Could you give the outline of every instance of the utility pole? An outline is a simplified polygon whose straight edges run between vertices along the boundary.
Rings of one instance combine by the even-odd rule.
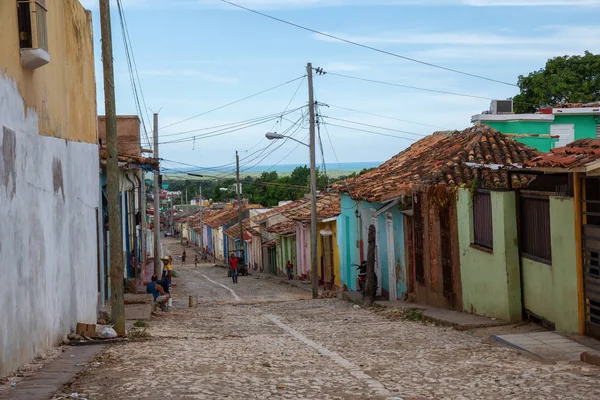
[[[243,250],[243,215],[241,199],[241,187],[239,171],[239,156],[236,150],[236,173],[237,191],[238,213],[239,227],[240,231],[239,244],[238,250],[240,250],[237,255],[241,255],[241,250]]]
[[[375,264],[376,231],[374,225],[370,225],[368,235],[367,265],[366,278],[366,283],[364,291],[364,306],[371,306],[374,301],[374,294],[376,285],[374,268]]]
[[[109,212],[110,252],[111,309],[111,317],[115,330],[119,336],[125,336],[125,330],[123,268],[123,259],[119,191],[118,147],[117,140],[116,113],[113,58],[112,39],[109,0],[100,0],[99,6],[101,23],[102,53],[104,80],[107,150],[107,181]]]
[[[140,220],[141,238],[142,267],[142,283],[144,278],[144,272],[146,268],[147,262],[146,237],[146,219],[146,210],[147,204],[146,197],[146,193],[145,174],[142,169],[141,175],[140,206],[141,222]]]
[[[161,276],[162,267],[160,257],[160,248],[161,250],[160,241],[160,191],[159,182],[160,170],[154,172],[154,273],[157,277]],[[158,137],[158,114],[154,113],[153,117],[154,127],[153,139],[154,143],[154,157],[157,163],[159,162]]]
[[[199,184],[199,190],[200,198],[199,196],[200,206],[200,216],[199,220],[200,226],[200,246],[203,251],[204,248],[204,242],[203,231],[204,233],[203,226],[203,207],[202,190],[202,186],[203,185]]]
[[[310,153],[310,173],[311,195],[311,271],[312,297],[317,299],[319,286],[318,277],[317,252],[317,217],[316,204],[317,200],[316,181],[316,161],[315,150],[316,146],[315,133],[315,109],[313,89],[313,77],[312,64],[308,62],[307,68],[309,103],[310,127],[310,141],[309,145]]]

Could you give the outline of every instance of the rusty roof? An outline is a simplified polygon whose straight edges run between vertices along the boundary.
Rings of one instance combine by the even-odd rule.
[[[151,166],[155,170],[159,170],[159,165],[158,161],[152,158],[137,156],[128,155],[122,154],[118,154],[118,161],[120,162]],[[106,161],[108,157],[108,152],[106,146],[101,146],[99,149],[100,155],[100,159]]]
[[[250,226],[250,222],[249,219],[243,220],[244,238],[246,240],[250,240],[254,236],[260,236],[260,233]],[[239,224],[236,224],[224,231],[224,234],[231,238],[235,239],[239,239],[240,233]]]
[[[296,226],[295,222],[289,220],[284,221],[266,228],[266,231],[272,233],[279,235],[284,236],[295,234],[295,230]]]
[[[317,202],[316,206],[317,212],[317,219],[320,221],[331,218],[337,217],[341,212],[341,206],[340,193],[328,193],[317,196]],[[306,201],[298,207],[283,211],[282,214],[288,219],[301,222],[307,222],[311,220],[311,201]]]
[[[377,168],[362,175],[336,184],[334,188],[350,194],[353,199],[377,202],[388,200],[431,185],[444,184],[453,186],[470,184],[477,176],[476,169],[480,169],[481,186],[488,188],[500,188],[508,186],[508,172],[501,168],[486,168],[490,165],[514,167],[539,156],[541,152],[505,136],[496,130],[486,125],[480,124],[461,131],[449,131],[437,132],[418,141]],[[527,185],[531,178],[522,174],[512,174],[512,185],[517,187]]]
[[[305,198],[301,198],[303,199],[296,200],[281,206],[275,207],[265,212],[252,217],[252,221],[255,223],[260,223],[266,220],[271,217],[281,213],[284,211],[293,209],[302,205],[310,201]]]
[[[568,170],[575,172],[586,172],[590,164],[594,164],[600,160],[600,139],[580,139],[563,147],[552,149],[551,152],[532,159],[524,165],[527,167],[536,168],[548,168]]]

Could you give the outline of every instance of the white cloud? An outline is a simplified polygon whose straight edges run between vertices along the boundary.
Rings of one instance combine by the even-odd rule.
[[[141,70],[139,75],[159,77],[179,77],[194,78],[205,82],[216,83],[220,83],[230,85],[235,85],[239,82],[236,78],[219,76],[201,71],[190,69],[184,69],[180,70],[172,69],[159,69],[155,70]]]

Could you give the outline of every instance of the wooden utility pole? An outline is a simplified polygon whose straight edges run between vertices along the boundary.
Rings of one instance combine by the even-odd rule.
[[[160,241],[160,183],[159,185],[160,170],[154,171],[154,249],[154,275],[160,278],[162,269],[160,257],[160,248],[161,250]],[[158,164],[159,160],[158,137],[158,114],[154,113],[153,119],[154,125],[153,135],[154,147],[154,158]]]
[[[237,191],[238,213],[238,220],[240,232],[239,243],[238,250],[243,250],[243,215],[241,199],[241,187],[239,171],[239,156],[236,150],[236,173]],[[239,251],[237,255],[241,255],[241,251]]]
[[[103,64],[104,80],[107,150],[107,180],[109,215],[110,251],[111,310],[111,317],[116,333],[121,336],[125,335],[124,295],[122,238],[119,193],[119,178],[118,155],[114,77],[112,39],[109,0],[100,0],[99,5],[101,25],[102,58]]]
[[[365,285],[364,304],[366,306],[371,306],[374,301],[374,294],[376,285],[375,278],[375,260],[376,238],[376,231],[374,225],[370,225],[368,235],[367,265],[366,287]]]
[[[309,104],[310,128],[309,130],[310,134],[309,151],[310,149],[310,167],[311,201],[311,233],[310,237],[311,241],[311,272],[312,298],[318,298],[318,285],[319,281],[318,276],[317,249],[317,217],[316,204],[317,200],[316,181],[316,162],[315,149],[316,145],[315,132],[315,108],[313,90],[313,83],[312,64],[308,62],[307,67]]]

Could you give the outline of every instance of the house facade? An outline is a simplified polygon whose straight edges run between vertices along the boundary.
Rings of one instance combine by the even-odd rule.
[[[3,28],[0,43],[0,204],[0,238],[0,271],[5,282],[11,282],[0,294],[3,310],[0,315],[0,376],[5,376],[62,341],[78,322],[95,323],[98,298],[98,241],[99,188],[95,74],[91,16],[77,0],[60,1],[0,2],[0,24]],[[69,290],[55,290],[58,282]]]
[[[517,174],[509,179],[507,171],[498,170],[499,166],[510,166],[524,162],[538,156],[539,152],[512,139],[485,125],[477,125],[461,132],[455,131],[437,132],[420,140],[377,168],[338,186],[345,193],[342,197],[342,213],[339,220],[339,241],[345,270],[342,274],[343,283],[351,290],[355,290],[356,269],[348,267],[365,259],[367,231],[369,225],[374,225],[377,233],[376,264],[382,295],[393,300],[400,298],[422,304],[463,311],[463,288],[459,239],[458,194],[458,188],[505,188],[522,185]]]
[[[600,103],[592,103],[590,104],[568,104],[542,109],[537,113],[533,114],[492,113],[473,115],[470,121],[475,124],[485,124],[511,137],[520,142],[544,152],[548,152],[555,147],[562,147],[576,140],[586,138],[600,138],[600,126],[599,122],[600,110]]]

